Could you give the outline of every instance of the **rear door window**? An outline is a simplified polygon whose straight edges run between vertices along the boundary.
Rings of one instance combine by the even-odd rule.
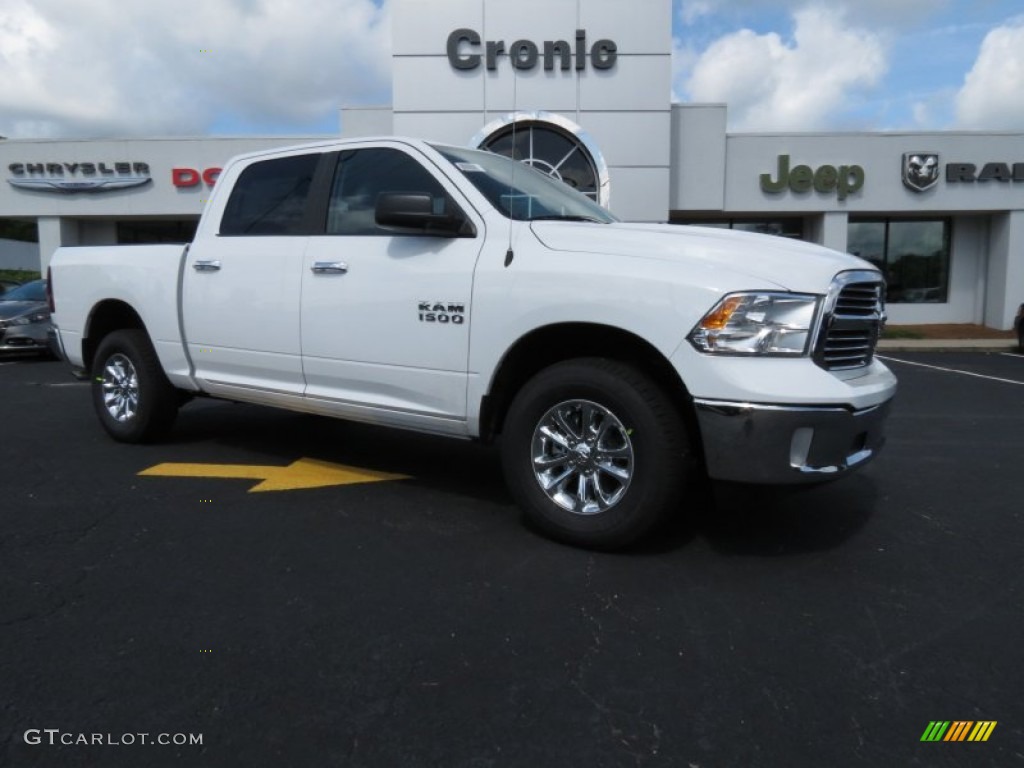
[[[244,169],[235,184],[225,210],[220,229],[221,235],[304,235],[307,202],[320,155],[316,152],[256,162]]]

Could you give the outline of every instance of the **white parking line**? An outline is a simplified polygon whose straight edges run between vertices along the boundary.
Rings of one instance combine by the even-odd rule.
[[[50,383],[43,385],[49,387],[75,387],[88,386],[90,382],[84,381],[76,381],[74,382],[54,383]]]
[[[1024,386],[1024,381],[1020,381],[981,374],[969,371],[944,367],[879,355],[881,359],[888,361],[935,370],[959,374],[999,382]]]

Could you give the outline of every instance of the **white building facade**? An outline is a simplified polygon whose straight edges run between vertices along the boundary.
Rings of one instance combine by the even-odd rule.
[[[341,109],[342,136],[397,134],[481,147],[517,157],[601,202],[623,219],[742,228],[804,239],[863,256],[884,269],[889,285],[889,316],[892,323],[977,323],[1008,329],[1024,294],[1024,133],[728,133],[726,105],[673,104],[670,0],[444,0],[393,0],[393,104],[385,107]],[[193,227],[218,168],[234,153],[300,142],[301,138],[272,138],[56,142],[0,141],[0,217],[37,219],[42,262],[57,245],[169,240]]]

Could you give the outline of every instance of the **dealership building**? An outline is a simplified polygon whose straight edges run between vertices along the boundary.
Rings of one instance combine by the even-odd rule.
[[[806,240],[859,255],[885,270],[891,323],[976,323],[1007,329],[1024,297],[1024,132],[736,133],[727,130],[728,105],[672,103],[671,0],[627,4],[614,0],[455,0],[393,0],[393,103],[386,107],[342,107],[340,136],[407,135],[510,154],[579,189],[625,220],[737,228]],[[36,221],[42,267],[59,245],[188,241],[224,161],[235,154],[324,138],[312,137],[0,141],[0,218]]]

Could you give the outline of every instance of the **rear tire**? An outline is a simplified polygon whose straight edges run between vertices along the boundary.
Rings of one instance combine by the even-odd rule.
[[[605,550],[619,549],[641,538],[673,513],[685,507],[686,492],[695,464],[680,409],[647,374],[628,364],[600,358],[583,358],[555,364],[537,374],[517,393],[507,414],[502,441],[502,464],[509,490],[529,520],[552,538],[572,545]]]
[[[92,389],[93,403],[102,426],[117,441],[131,443],[156,441],[169,431],[176,417],[179,403],[179,394],[166,378],[149,338],[143,330],[129,329],[112,332],[101,341],[92,365]]]

